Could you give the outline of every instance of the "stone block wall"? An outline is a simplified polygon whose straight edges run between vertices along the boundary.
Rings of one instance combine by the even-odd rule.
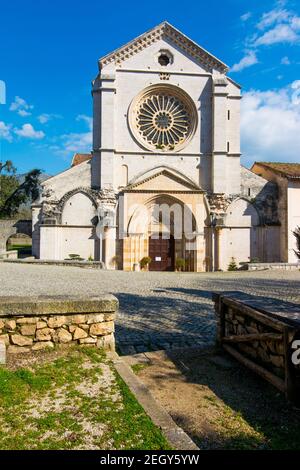
[[[271,370],[279,376],[283,375],[284,363],[284,351],[283,342],[270,339],[266,341],[256,341],[236,344],[235,347],[247,356]],[[229,308],[225,316],[225,336],[248,335],[252,334],[277,333],[279,332],[246,315],[241,314],[232,308]]]
[[[0,340],[6,344],[8,354],[27,353],[33,351],[39,351],[49,348],[53,348],[57,345],[69,345],[74,344],[95,346],[111,350],[115,349],[114,330],[115,315],[118,308],[118,300],[113,296],[107,295],[99,297],[85,298],[59,296],[55,297],[0,297]]]
[[[300,317],[298,308],[288,307],[281,302],[274,299],[257,299],[257,297],[238,292],[231,292],[229,296],[218,293],[213,293],[213,299],[218,322],[218,343],[222,348],[245,366],[268,381],[278,389],[285,394],[286,398],[300,407],[300,364],[294,354],[298,346],[294,341],[300,339]]]

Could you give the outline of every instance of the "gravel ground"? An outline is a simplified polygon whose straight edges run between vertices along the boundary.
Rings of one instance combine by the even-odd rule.
[[[263,298],[269,303],[275,298],[294,304],[300,302],[300,272],[296,271],[289,272],[281,271],[214,273],[177,273],[137,272],[127,273],[120,271],[105,271],[72,267],[40,266],[0,263],[0,282],[2,295],[65,295],[97,295],[103,293],[111,293],[117,296],[120,302],[120,309],[116,324],[116,338],[119,351],[123,354],[132,354],[145,351],[183,347],[212,345],[215,337],[215,322],[213,305],[211,299],[211,291],[241,291]]]

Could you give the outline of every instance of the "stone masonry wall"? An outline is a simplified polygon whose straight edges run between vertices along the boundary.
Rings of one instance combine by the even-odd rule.
[[[106,349],[114,350],[115,346],[114,333],[114,326],[115,314],[118,308],[118,302],[115,297],[109,295],[100,297],[95,297],[87,299],[75,297],[30,297],[26,298],[0,297],[0,340],[6,344],[8,354],[26,353],[32,351],[39,351],[48,348],[53,348],[57,345],[68,345],[73,344],[90,345]]]
[[[284,364],[284,351],[282,342],[271,340],[266,341],[257,341],[235,344],[236,348],[251,358],[262,364],[266,367],[279,375],[282,375]],[[278,331],[272,329],[248,316],[240,314],[239,312],[229,307],[225,317],[225,335],[229,336],[268,333],[278,333]]]

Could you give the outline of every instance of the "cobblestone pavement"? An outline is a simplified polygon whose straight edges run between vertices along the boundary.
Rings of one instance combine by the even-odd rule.
[[[0,282],[2,295],[15,295],[42,294],[53,295],[76,294],[97,295],[101,293],[111,293],[117,296],[120,302],[120,309],[116,323],[116,337],[118,349],[121,354],[132,354],[145,351],[183,347],[209,345],[214,343],[216,329],[213,305],[211,298],[211,291],[240,291],[254,295],[268,305],[274,299],[282,299],[284,308],[300,302],[300,271],[291,272],[277,271],[225,273],[132,273],[104,271],[69,267],[23,265],[0,263]]]

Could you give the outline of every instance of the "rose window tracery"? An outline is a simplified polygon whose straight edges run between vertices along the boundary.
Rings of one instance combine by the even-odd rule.
[[[151,149],[166,150],[174,150],[186,143],[192,135],[194,131],[196,123],[196,114],[191,100],[180,90],[174,90],[170,87],[166,88],[162,87],[153,88],[144,94],[134,103],[133,116],[133,130],[139,141]]]

